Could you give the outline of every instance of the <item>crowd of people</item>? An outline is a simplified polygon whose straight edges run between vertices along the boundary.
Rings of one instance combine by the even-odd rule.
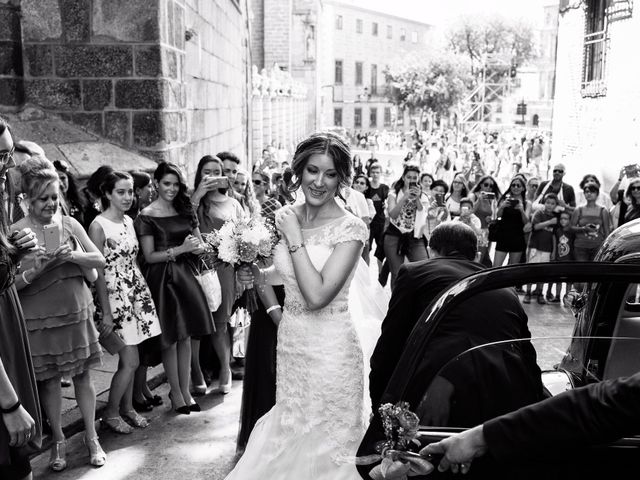
[[[221,305],[212,312],[198,279],[204,247],[203,235],[220,229],[226,221],[260,215],[286,238],[291,256],[306,243],[309,230],[326,227],[310,221],[301,234],[285,206],[319,205],[320,211],[331,213],[330,222],[344,217],[323,199],[332,185],[337,204],[363,221],[345,224],[339,240],[331,237],[341,268],[330,272],[344,284],[354,268],[350,255],[355,252],[369,264],[372,251],[378,266],[380,284],[395,287],[402,264],[428,259],[431,236],[438,226],[449,221],[466,224],[477,236],[472,257],[484,266],[549,261],[589,261],[612,229],[640,215],[640,180],[637,169],[624,168],[610,193],[601,192],[599,179],[587,174],[580,184],[580,196],[564,180],[565,166],[557,163],[546,180],[540,138],[500,145],[487,133],[481,146],[467,138],[453,143],[447,134],[417,135],[411,151],[402,163],[402,174],[389,182],[389,171],[372,155],[364,164],[338,139],[313,136],[299,147],[293,159],[269,145],[251,171],[242,169],[240,158],[228,151],[200,158],[191,188],[178,166],[163,161],[154,172],[123,172],[103,165],[90,176],[82,189],[65,161],[50,162],[36,144],[15,141],[6,122],[0,117],[0,183],[4,185],[0,224],[0,304],[3,314],[0,331],[0,405],[6,430],[0,429],[0,478],[29,478],[28,452],[38,447],[43,427],[53,436],[49,465],[54,472],[66,469],[66,446],[61,417],[62,388],[71,381],[85,426],[85,440],[91,465],[102,466],[107,459],[95,429],[96,395],[89,371],[101,362],[103,349],[119,358],[101,423],[120,435],[149,425],[143,414],[164,402],[147,385],[147,368],[162,363],[169,383],[171,410],[180,415],[198,414],[200,407],[194,397],[215,391],[223,395],[231,391],[231,379],[245,377],[238,450],[243,452],[256,422],[276,404],[276,346],[285,298],[282,279],[263,282],[258,289],[259,307],[249,315],[239,307],[240,286],[233,268],[220,263],[215,265],[221,289]],[[524,304],[536,296],[538,303],[560,302],[561,287],[528,286],[522,289]],[[338,294],[312,275],[307,286],[298,281],[305,302],[328,289],[327,299],[316,299],[320,310]],[[246,362],[234,357],[234,330],[243,329],[237,319],[251,316],[246,343]],[[331,145],[330,165],[310,161]],[[294,268],[316,271],[308,259]],[[577,286],[567,286],[569,296]],[[259,265],[265,272],[273,266]]]

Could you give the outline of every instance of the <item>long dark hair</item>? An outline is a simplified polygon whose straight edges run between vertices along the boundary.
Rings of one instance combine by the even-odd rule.
[[[400,178],[400,179],[395,182],[394,187],[396,194],[397,195],[400,191],[400,190],[404,188],[404,177],[407,173],[412,171],[418,173],[416,174],[420,175],[420,170],[418,166],[414,165],[406,165],[403,170],[403,172]]]
[[[329,156],[333,160],[335,169],[339,180],[337,195],[342,198],[341,190],[343,191],[350,187],[353,174],[353,164],[350,149],[347,143],[339,136],[330,132],[322,132],[313,134],[298,144],[291,167],[292,171],[295,176],[295,180],[288,189],[293,192],[300,187],[304,170],[310,157],[315,154],[323,154]]]
[[[131,180],[133,184],[133,178],[129,173],[118,171],[113,171],[106,176],[104,180],[100,186],[101,196],[100,198],[103,210],[103,211],[110,207],[110,202],[105,194],[112,193],[114,189],[117,182],[121,180]]]
[[[480,191],[483,183],[489,180],[494,184],[491,190],[495,195],[496,198],[500,198],[501,192],[499,187],[495,179],[490,175],[485,175],[480,178],[471,191],[471,193],[476,193]]]
[[[522,204],[524,208],[526,205],[526,180],[521,176],[517,175],[513,178],[512,178],[504,194],[501,196],[500,201],[501,202],[510,194],[511,190],[511,186],[515,180],[519,182],[524,186],[521,193],[522,199]]]
[[[179,185],[179,190],[173,202],[173,206],[179,215],[186,216],[191,218],[195,217],[194,211],[187,193],[187,186],[181,171],[176,164],[169,162],[161,162],[154,172],[154,178],[158,183],[167,175],[174,175],[177,177]]]
[[[72,174],[68,165],[65,161],[55,160],[53,164],[56,170],[64,173],[67,177],[67,181],[68,187],[65,196],[68,203],[79,209],[83,209],[83,203],[80,197],[75,176]]]
[[[8,213],[4,207],[4,202],[3,200],[1,205],[0,203],[0,248],[10,253],[14,253],[15,249],[8,240],[7,237],[9,230],[9,222]],[[11,137],[11,131],[8,124],[4,118],[0,116],[0,135],[3,135],[6,130]],[[10,183],[8,179],[4,183]],[[9,196],[10,199],[13,196]]]

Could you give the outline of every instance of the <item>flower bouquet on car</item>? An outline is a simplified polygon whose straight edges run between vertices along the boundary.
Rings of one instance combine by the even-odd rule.
[[[377,454],[357,458],[357,464],[364,465],[372,464],[381,460],[380,464],[373,468],[369,474],[372,479],[376,480],[395,479],[404,480],[413,475],[425,475],[433,470],[433,465],[417,452],[421,446],[417,438],[419,426],[419,417],[410,410],[408,402],[399,402],[394,405],[389,403],[381,405],[378,410],[381,417],[386,439],[376,445]]]
[[[209,262],[213,258],[238,270],[241,267],[263,262],[271,257],[275,243],[276,237],[272,228],[259,216],[228,221],[217,231],[202,236],[206,244],[206,252]],[[244,286],[239,304],[252,314],[258,307],[258,300],[257,293],[252,285]]]

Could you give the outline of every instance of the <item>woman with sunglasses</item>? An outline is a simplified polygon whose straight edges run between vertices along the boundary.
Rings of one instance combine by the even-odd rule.
[[[485,175],[479,179],[478,183],[474,187],[469,195],[474,203],[474,214],[481,220],[481,233],[478,240],[478,247],[480,254],[480,262],[490,267],[492,265],[489,256],[490,245],[489,232],[489,224],[496,220],[497,206],[497,202],[501,195],[499,187],[495,179],[489,175]]]
[[[246,350],[240,423],[240,427],[237,442],[237,452],[243,452],[256,421],[269,411],[275,403],[276,387],[276,363],[277,329],[282,313],[282,307],[284,303],[284,285],[265,285],[258,290],[259,298],[258,309],[251,314],[251,326],[249,330]],[[262,208],[262,217],[275,228],[275,212],[283,206],[276,199],[268,196],[269,188],[269,176],[264,172],[257,170],[252,173],[252,180],[257,199]]]
[[[608,210],[602,205],[597,204],[597,199],[600,192],[597,184],[592,182],[584,185],[583,192],[586,199],[587,203],[576,208],[573,213],[572,220],[573,229],[576,233],[576,237],[574,243],[574,254],[575,260],[580,262],[593,261],[598,250],[610,232],[610,219]]]
[[[450,193],[446,200],[446,205],[450,215],[454,218],[460,215],[460,201],[467,196],[468,189],[466,181],[462,174],[457,174],[451,183],[450,188]]]
[[[524,178],[518,176],[513,178],[506,193],[499,200],[496,214],[497,218],[496,235],[496,248],[493,265],[497,267],[502,266],[508,254],[508,265],[518,264],[526,248],[525,237],[523,233],[523,228],[529,221],[531,208],[531,204],[526,198],[526,187]]]
[[[624,215],[624,217],[620,218],[620,225],[636,219],[640,218],[640,178],[633,178],[630,182],[625,194],[625,196],[629,204]]]

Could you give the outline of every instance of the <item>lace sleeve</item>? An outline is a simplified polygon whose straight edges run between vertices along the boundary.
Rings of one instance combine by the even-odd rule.
[[[331,239],[335,244],[357,240],[365,245],[369,237],[369,233],[366,224],[359,218],[352,214],[348,214],[343,222],[340,222],[336,227],[332,229],[331,235]]]

